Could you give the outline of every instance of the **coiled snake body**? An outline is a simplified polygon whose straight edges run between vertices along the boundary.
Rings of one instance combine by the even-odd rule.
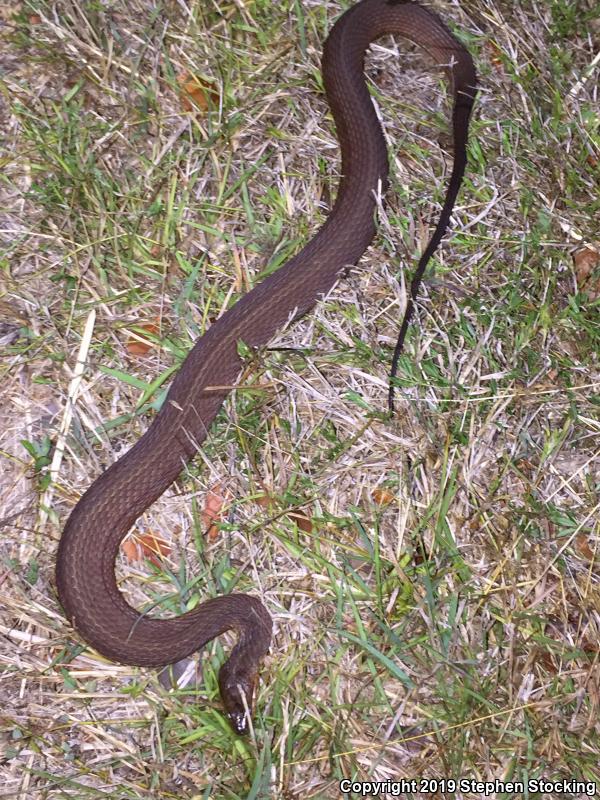
[[[379,185],[387,186],[388,165],[385,142],[363,76],[364,56],[370,42],[386,33],[400,34],[424,48],[449,73],[453,94],[454,166],[440,220],[418,267],[395,358],[394,366],[424,267],[445,231],[464,172],[469,118],[475,93],[476,77],[471,57],[436,15],[416,3],[399,0],[362,0],[339,18],[326,41],[322,65],[326,94],[334,117],[341,150],[341,178],[336,202],[324,225],[300,252],[236,303],[194,345],[176,377],[160,412],[140,440],[121,458],[100,475],[76,505],[63,532],[58,549],[56,577],[60,601],[74,628],[98,651],[116,662],[146,666],[160,666],[176,662],[231,628],[238,632],[238,640],[218,676],[225,710],[235,729],[242,734],[247,726],[244,699],[250,708],[259,664],[271,644],[272,619],[263,604],[255,597],[239,593],[213,598],[175,619],[159,619],[143,616],[126,602],[117,586],[114,569],[119,544],[138,517],[168,488],[196,452],[228,392],[204,389],[234,385],[242,365],[236,346],[240,339],[253,348],[263,345],[293,316],[301,316],[330,289],[343,268],[356,263],[374,236],[375,195]]]

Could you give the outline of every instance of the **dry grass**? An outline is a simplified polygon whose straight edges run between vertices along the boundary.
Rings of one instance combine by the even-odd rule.
[[[322,220],[336,184],[337,146],[319,82],[320,43],[341,6],[318,1],[85,4],[29,3],[4,19],[0,225],[3,241],[0,309],[3,362],[1,417],[2,616],[3,798],[339,797],[339,779],[441,778],[599,780],[600,637],[598,351],[598,264],[584,286],[573,253],[600,238],[598,227],[598,19],[591,0],[512,3],[490,0],[434,4],[461,32],[477,58],[481,84],[470,144],[470,164],[452,229],[429,276],[401,365],[398,415],[392,421],[384,414],[389,361],[404,303],[406,279],[435,219],[449,167],[447,105],[441,79],[415,49],[385,39],[373,48],[368,67],[392,148],[393,180],[374,245],[313,314],[284,332],[260,358],[249,360],[245,382],[256,389],[230,399],[194,465],[139,524],[141,529],[162,535],[172,550],[160,566],[119,564],[130,597],[140,609],[158,602],[176,614],[207,596],[240,589],[262,595],[276,622],[275,642],[263,669],[253,739],[238,740],[221,717],[215,674],[224,653],[220,642],[201,655],[199,689],[163,690],[152,672],[110,664],[80,643],[63,618],[53,587],[53,561],[60,530],[82,491],[144,430],[191,341],[238,296],[310,238]],[[175,78],[184,71],[213,81],[220,95],[211,112],[185,112]],[[202,515],[206,494],[217,482],[230,499],[215,542],[206,539]],[[157,344],[145,358],[129,353],[132,331],[158,320]],[[68,395],[87,323],[91,338],[71,424]],[[308,532],[286,512],[299,507],[314,523]]]

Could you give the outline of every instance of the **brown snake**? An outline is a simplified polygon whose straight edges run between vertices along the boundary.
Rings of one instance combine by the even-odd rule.
[[[453,90],[454,164],[440,220],[417,268],[393,361],[393,375],[424,268],[446,229],[465,168],[468,125],[475,93],[476,77],[471,56],[436,15],[416,3],[399,0],[362,0],[339,18],[326,41],[322,64],[324,83],[341,147],[341,178],[335,204],[324,225],[297,255],[238,301],[196,343],[179,370],[160,412],[140,440],[121,458],[100,475],[75,506],[62,535],[58,549],[56,577],[60,601],[72,625],[97,651],[116,662],[144,666],[164,666],[184,658],[230,628],[238,632],[238,641],[219,673],[219,686],[226,711],[237,733],[247,730],[246,706],[251,709],[259,664],[271,644],[272,619],[263,604],[254,596],[232,594],[209,599],[193,610],[173,619],[157,619],[142,615],[126,602],[115,581],[115,561],[120,543],[139,516],[165,491],[195,454],[229,391],[205,388],[234,386],[243,364],[236,348],[239,340],[254,348],[265,344],[289,319],[301,316],[332,286],[344,268],[356,263],[374,237],[377,187],[387,187],[388,165],[385,142],[363,75],[365,53],[371,41],[387,33],[402,35],[426,50],[447,71]]]

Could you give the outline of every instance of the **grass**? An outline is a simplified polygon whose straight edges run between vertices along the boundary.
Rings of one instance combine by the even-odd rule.
[[[155,564],[118,561],[120,583],[138,609],[180,614],[210,596],[241,590],[261,595],[275,619],[275,640],[262,672],[252,737],[237,739],[221,715],[216,676],[231,640],[218,640],[201,654],[192,683],[167,692],[152,671],[112,664],[81,644],[64,619],[52,584],[56,543],[69,512],[92,480],[145,430],[192,341],[239,296],[287,260],[317,230],[336,191],[337,145],[321,88],[318,54],[340,6],[308,1],[154,6],[135,0],[127,5],[25,2],[6,21],[0,190],[3,237],[0,319],[2,350],[2,654],[3,796],[29,798],[338,797],[340,779],[599,780],[598,561],[598,262],[584,283],[573,255],[600,239],[598,224],[597,12],[592,2],[554,2],[435,4],[476,54],[481,83],[469,146],[469,166],[452,227],[430,270],[400,365],[396,417],[385,414],[388,369],[411,271],[438,212],[450,163],[448,110],[443,81],[416,50],[386,38],[372,48],[368,70],[391,145],[392,182],[372,248],[310,316],[285,330],[260,354],[248,353],[242,389],[230,398],[193,465],[140,522],[137,533],[161,536],[170,551]],[[215,87],[210,110],[185,111],[178,80],[183,72]],[[88,352],[72,421],[64,416],[80,347]],[[216,535],[207,538],[205,512],[211,491],[226,499]],[[131,352],[132,339],[155,343],[144,357]],[[52,461],[61,440],[66,449],[59,465]]]

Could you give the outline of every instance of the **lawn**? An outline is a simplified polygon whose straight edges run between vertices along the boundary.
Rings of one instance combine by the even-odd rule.
[[[228,307],[301,248],[323,223],[334,199],[339,171],[338,146],[319,75],[322,44],[346,0],[233,0],[148,4],[57,1],[10,4],[0,14],[0,353],[1,682],[3,759],[0,763],[0,796],[24,798],[336,798],[342,781],[417,780],[407,797],[484,797],[439,783],[429,795],[420,779],[524,782],[523,797],[560,795],[527,790],[527,780],[600,782],[600,426],[598,408],[600,333],[600,123],[598,95],[600,16],[593,0],[471,0],[431,3],[471,51],[481,80],[469,139],[469,164],[449,231],[428,270],[401,360],[394,416],[387,411],[388,373],[412,273],[438,217],[453,158],[446,79],[420,50],[398,37],[372,44],[366,70],[389,143],[391,179],[372,246],[309,315],[288,326],[258,353],[243,347],[245,368],[197,456],[173,486],[142,517],[117,558],[118,583],[136,609],[168,616],[185,612],[209,597],[236,591],[260,596],[275,620],[274,642],[262,668],[251,736],[237,737],[222,715],[216,673],[235,637],[223,636],[203,651],[174,690],[152,670],[113,664],[85,645],[63,617],[54,585],[54,560],[61,530],[80,496],[147,428],[191,345]],[[561,796],[585,797],[580,787],[566,786]]]

